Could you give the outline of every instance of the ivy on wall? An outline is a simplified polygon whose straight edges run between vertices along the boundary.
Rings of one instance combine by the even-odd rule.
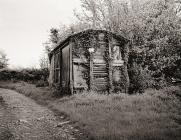
[[[111,79],[110,78],[112,77],[109,77],[109,83],[107,86],[108,89],[112,88],[112,87],[119,91],[124,88],[124,89],[127,88],[129,80],[128,80],[129,78],[127,72],[127,67],[124,67],[127,65],[128,59],[128,48],[125,48],[128,46],[123,45],[122,42],[119,42],[120,50],[119,49],[123,62],[124,60],[124,66],[114,67],[112,65],[114,57],[113,51],[113,47],[114,45],[112,41],[112,37],[113,38],[110,34],[105,34],[104,32],[104,35],[96,31],[97,32],[85,33],[84,32],[77,36],[74,36],[72,40],[73,44],[74,42],[73,51],[73,56],[74,56],[82,61],[82,62],[78,64],[83,66],[86,68],[81,72],[83,73],[83,77],[82,78],[86,80],[87,85],[90,85],[90,57],[89,48],[94,48],[94,52],[95,52],[101,47],[102,43],[105,45],[105,54],[103,57],[106,62],[108,62],[106,66],[108,73],[112,72],[111,75],[112,75],[115,70],[118,70],[120,73],[120,80],[116,82]],[[109,43],[111,43],[111,54],[109,54]],[[100,37],[99,34],[101,34]]]

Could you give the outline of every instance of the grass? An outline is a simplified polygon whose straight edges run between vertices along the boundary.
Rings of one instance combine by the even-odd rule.
[[[25,95],[26,96],[31,98],[38,102],[43,104],[47,104],[49,100],[53,99],[53,94],[52,90],[51,90],[47,87],[39,87],[37,88],[34,84],[30,84],[22,81],[20,82],[12,82],[10,81],[6,82],[2,82],[1,80],[0,85],[0,87],[9,89],[15,90],[20,93]]]
[[[124,94],[115,94],[107,95],[92,93],[75,94],[70,96],[65,96],[60,98],[56,98],[49,88],[37,88],[33,85],[22,82],[23,83],[9,83],[1,82],[0,84],[2,88],[3,87],[14,89],[32,98],[41,103],[45,103],[53,109],[68,115],[70,120],[77,126],[89,133],[90,137],[90,140],[173,140],[181,140],[181,100],[180,96],[181,94],[181,90],[179,86],[168,87],[164,89],[160,90],[155,90],[151,89],[147,90],[144,94],[130,95]]]

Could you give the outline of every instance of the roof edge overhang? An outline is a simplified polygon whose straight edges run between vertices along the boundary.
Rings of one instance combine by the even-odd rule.
[[[86,29],[88,30],[84,30],[80,32],[70,35],[65,39],[62,41],[60,40],[55,47],[50,53],[50,56],[52,54],[58,49],[62,46],[64,46],[68,41],[69,43],[70,39],[81,34],[91,32],[104,32],[110,34],[116,38],[120,39],[120,40],[124,41],[124,44],[129,42],[130,40],[126,38],[121,35],[114,33],[110,31],[98,29]]]

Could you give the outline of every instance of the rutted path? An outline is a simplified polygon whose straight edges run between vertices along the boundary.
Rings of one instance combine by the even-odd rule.
[[[70,140],[75,139],[73,135],[69,132],[61,127],[57,127],[57,124],[61,124],[59,119],[57,117],[52,111],[47,108],[37,104],[36,102],[14,91],[0,88],[0,140]]]

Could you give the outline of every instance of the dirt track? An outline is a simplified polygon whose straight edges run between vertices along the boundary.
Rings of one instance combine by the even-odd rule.
[[[73,135],[72,136],[69,132],[58,125],[62,123],[60,121],[54,113],[50,110],[45,107],[39,105],[32,100],[14,91],[0,88],[0,140],[68,140],[75,139]]]

